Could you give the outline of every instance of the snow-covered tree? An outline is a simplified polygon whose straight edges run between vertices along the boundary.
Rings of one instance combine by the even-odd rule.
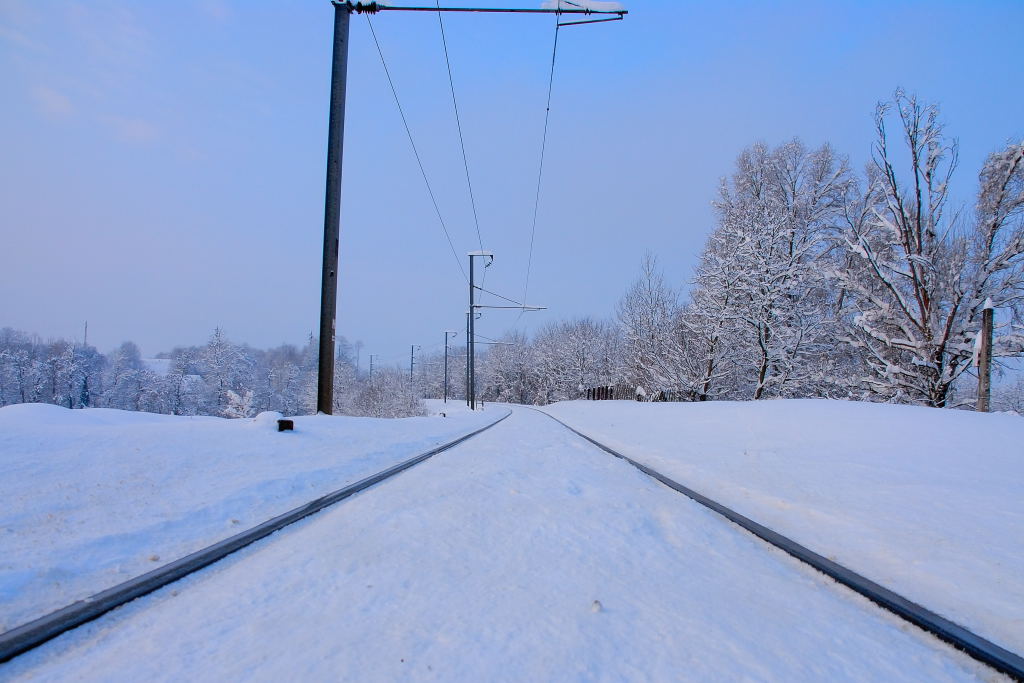
[[[1001,385],[996,387],[993,392],[993,409],[1001,411],[1012,411],[1024,416],[1024,377],[1018,377],[1014,382]]]
[[[528,351],[519,355],[530,362],[527,376],[531,377],[532,393],[530,402],[544,404],[559,400],[583,398],[588,388],[613,384],[619,382],[620,336],[617,326],[591,318],[581,318],[550,324],[537,333]]]
[[[640,274],[617,304],[617,319],[623,334],[622,356],[624,379],[632,385],[644,387],[646,391],[686,391],[692,386],[692,378],[687,375],[683,339],[685,332],[680,319],[681,313],[677,291],[667,284],[653,254],[648,252],[642,260]]]
[[[53,355],[62,353],[67,342],[44,343],[37,335],[31,335],[5,327],[0,333],[0,400],[4,403],[54,402],[62,395],[57,385],[60,373],[57,360]]]
[[[514,330],[499,337],[501,345],[491,346],[477,360],[477,379],[480,395],[484,400],[528,404],[533,403],[537,390],[531,344],[525,334],[518,330]],[[463,360],[458,366],[462,374],[455,380],[463,385],[459,393],[464,397],[464,380],[465,364]],[[464,355],[465,349],[459,349]]]
[[[1020,216],[1024,205],[1024,146],[1015,143],[990,156],[982,169],[975,217],[968,219],[949,207],[949,184],[957,164],[957,144],[946,137],[937,106],[922,103],[899,90],[891,101],[878,105],[875,118],[877,138],[866,187],[857,201],[851,200],[843,237],[848,267],[839,270],[852,329],[849,341],[864,353],[872,373],[865,382],[882,399],[946,407],[955,380],[968,370],[984,304],[988,298],[1010,321],[999,336],[994,355],[1018,352],[1015,325],[1020,325],[1024,287],[1024,232]],[[905,150],[897,151],[887,126],[895,118]],[[907,157],[905,169],[901,172],[900,158]]]
[[[739,154],[735,174],[723,181],[715,207],[719,220],[706,245],[694,279],[691,297],[680,318],[685,331],[680,348],[687,374],[693,378],[691,392],[698,401],[710,398],[760,398],[803,395],[830,395],[837,376],[833,359],[835,282],[828,277],[832,257],[828,237],[840,214],[850,176],[844,160],[837,157],[827,144],[814,151],[795,140],[773,149],[759,143]]]
[[[222,414],[229,404],[230,399],[228,395],[229,390],[238,392],[252,386],[254,363],[245,349],[233,344],[218,326],[207,343],[200,351],[198,361],[203,377],[210,389],[212,404],[206,408],[209,414]]]
[[[229,389],[227,392],[227,404],[223,410],[222,415],[229,418],[246,418],[255,415],[254,402],[254,391],[247,389],[238,393]]]
[[[715,229],[709,237],[696,270],[690,300],[681,312],[680,321],[689,341],[690,351],[688,355],[696,367],[692,373],[694,399],[701,401],[729,396],[737,383],[737,368],[734,341],[740,334],[736,317],[732,312],[736,307],[735,301],[741,294],[742,265],[732,243],[732,236],[722,229]]]
[[[142,410],[143,395],[148,386],[154,384],[155,376],[144,367],[139,348],[132,342],[126,341],[110,354],[105,382],[106,389],[103,395],[103,406],[127,410]]]
[[[171,362],[170,367],[162,382],[163,400],[166,412],[176,415],[200,415],[204,406],[209,404],[209,390],[199,373],[198,350],[194,348],[177,348],[171,354]]]
[[[829,305],[830,283],[824,276],[827,256],[826,235],[839,214],[849,177],[845,163],[826,145],[812,152],[796,140],[772,150],[758,144],[741,154],[732,180],[723,184],[717,207],[722,241],[733,262],[736,293],[723,311],[736,333],[732,347],[742,391],[755,398],[806,394],[822,377],[819,369],[826,358],[832,333]]]

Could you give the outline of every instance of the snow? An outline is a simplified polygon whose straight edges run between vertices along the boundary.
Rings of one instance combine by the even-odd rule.
[[[45,680],[453,680],[457,681],[618,680],[942,681],[995,679],[992,672],[805,567],[530,410],[518,409],[513,417],[480,436],[254,545],[201,572],[86,625],[0,667],[0,677]],[[329,423],[310,421],[304,426],[313,433]]]
[[[73,410],[46,404],[23,404],[0,408],[0,501],[0,631],[6,630],[171,561],[461,435],[501,415],[498,411],[441,418],[391,420],[321,416],[295,418],[295,432],[277,433],[277,413],[264,413],[254,419],[229,420],[211,417],[183,417],[105,409]]]
[[[818,552],[1020,654],[1024,647],[1024,419],[1011,415],[826,400],[786,400],[782,401],[655,404],[628,402],[566,402],[547,407],[550,413],[592,437]]]
[[[467,405],[464,400],[449,398],[448,402],[438,399],[427,399],[423,401],[427,409],[428,415],[434,416],[461,417],[474,414]],[[504,411],[492,411],[491,415],[500,414]]]

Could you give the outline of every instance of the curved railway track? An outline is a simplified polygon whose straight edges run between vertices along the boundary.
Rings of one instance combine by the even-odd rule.
[[[511,415],[510,410],[505,415],[474,431],[404,461],[343,488],[323,496],[275,517],[261,524],[153,570],[8,631],[0,634],[0,663],[5,662],[139,597],[143,596],[204,568],[249,545],[420,463],[439,453],[449,450],[500,423]]]
[[[934,635],[979,661],[1019,681],[1024,681],[1024,658],[996,644],[857,573],[677,482],[663,474],[621,453],[585,434],[546,412],[531,408],[545,415],[581,438],[609,454],[623,460],[647,475],[715,512],[742,528],[872,601],[888,611]]]

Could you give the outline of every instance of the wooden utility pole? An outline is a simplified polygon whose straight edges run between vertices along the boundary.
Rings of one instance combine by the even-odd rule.
[[[347,3],[335,2],[334,7],[334,36],[329,117],[321,296],[319,342],[317,413],[333,414],[337,293],[337,275],[340,233],[341,176],[342,170],[350,15],[353,8]]]
[[[982,319],[977,359],[978,371],[978,392],[976,410],[980,412],[989,412],[991,407],[991,361],[994,325],[994,312],[990,301],[986,301]]]

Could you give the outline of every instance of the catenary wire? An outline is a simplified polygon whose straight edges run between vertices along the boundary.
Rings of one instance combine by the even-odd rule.
[[[508,342],[499,341],[501,340],[491,338],[478,333],[479,334],[475,335],[490,342],[498,344],[505,344]]]
[[[528,297],[529,282],[532,266],[532,257],[534,245],[542,182],[544,161],[549,123],[551,102],[559,32],[558,14],[555,14],[555,30],[550,68],[548,89],[541,148],[537,179],[535,199],[531,229],[527,266],[523,297],[524,307]]]
[[[447,70],[461,151],[463,160],[467,185],[476,233],[478,238],[479,251],[484,251],[478,215],[468,162],[468,156],[466,150],[457,100],[454,86],[454,82],[440,5],[440,0],[436,0],[438,21]],[[486,282],[487,270],[486,265],[482,273],[481,283]]]
[[[486,289],[481,285],[476,287],[476,289],[508,302],[515,304],[519,306],[525,306],[524,302],[517,301],[496,293],[490,290]]]
[[[446,38],[440,6],[440,0],[436,0],[438,7],[438,18],[441,38],[447,69],[454,111],[463,161],[471,207],[480,250],[483,251],[483,243],[473,189],[459,111],[454,85],[453,75],[449,57]]]
[[[399,98],[379,42],[372,24],[369,13],[366,18],[396,104],[427,190],[430,197],[438,219],[463,278],[468,281],[468,277],[456,251],[449,232],[441,213],[435,196],[430,184]]]

